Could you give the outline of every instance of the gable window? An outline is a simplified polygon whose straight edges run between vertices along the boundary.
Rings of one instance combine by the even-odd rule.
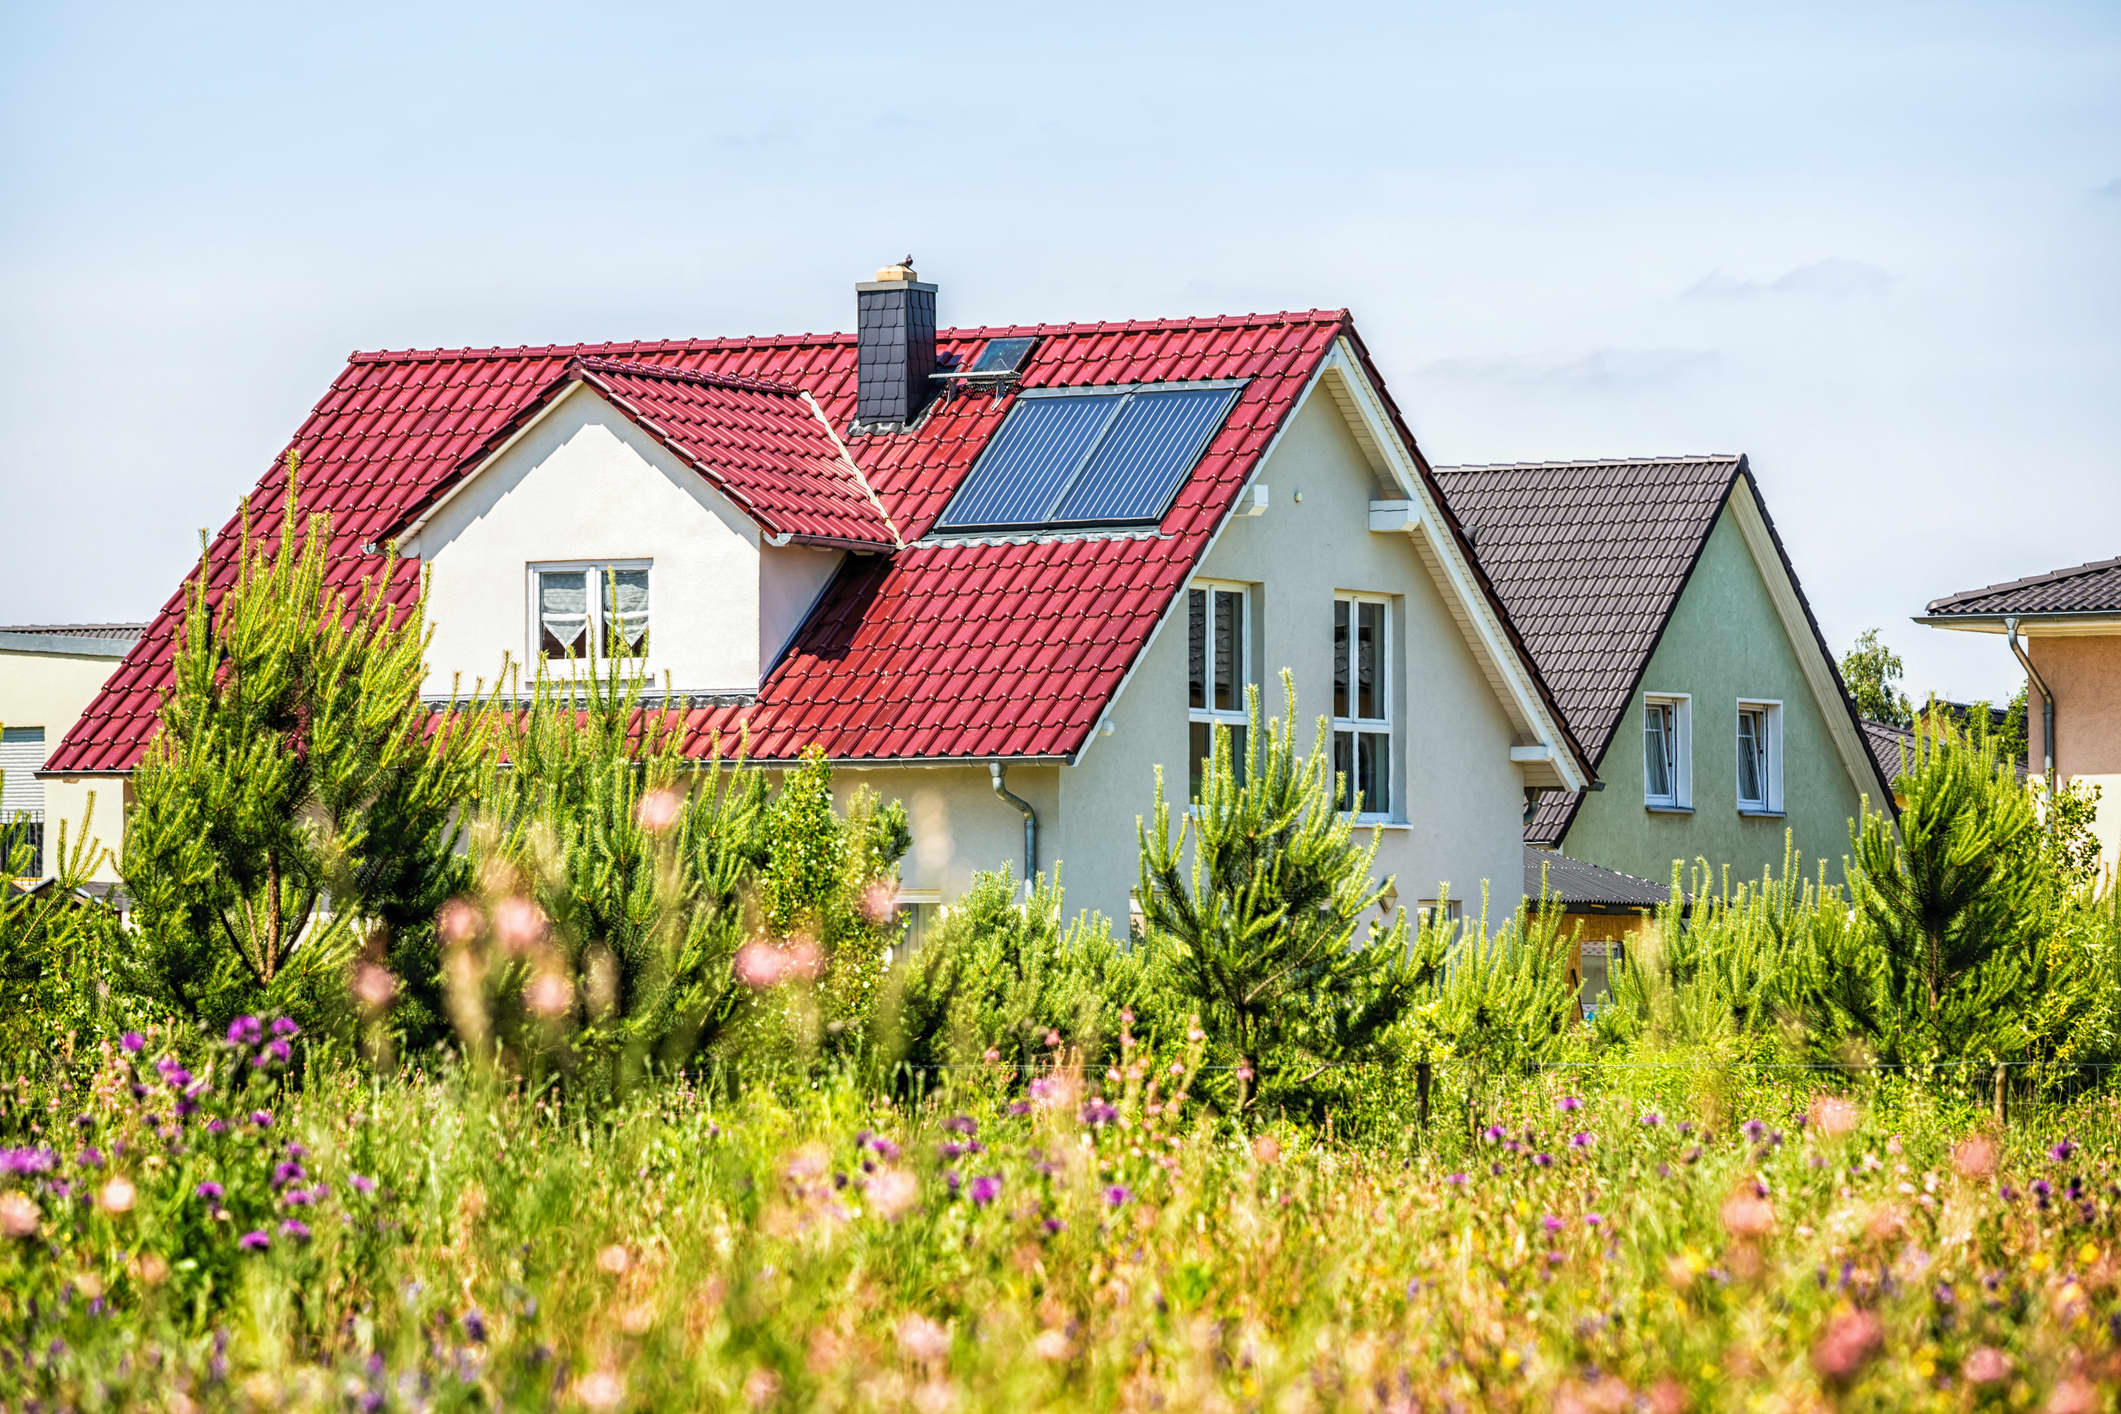
[[[1188,589],[1189,664],[1189,800],[1199,801],[1213,745],[1213,728],[1220,724],[1229,730],[1233,771],[1242,778],[1248,751],[1245,689],[1249,681],[1248,593],[1244,585],[1203,582]]]
[[[1744,813],[1777,814],[1782,813],[1781,750],[1781,704],[1768,701],[1740,701],[1737,713],[1737,808]]]
[[[1336,596],[1334,607],[1334,666],[1333,699],[1334,769],[1339,778],[1340,808],[1366,819],[1389,819],[1393,806],[1390,790],[1392,746],[1391,708],[1392,650],[1387,599],[1381,596],[1346,594]]]
[[[648,561],[597,563],[572,562],[531,566],[532,628],[532,655],[556,662],[646,658],[648,652],[650,616]]]
[[[1651,694],[1645,698],[1644,728],[1645,804],[1652,809],[1681,810],[1691,809],[1691,745],[1690,698],[1684,695]]]

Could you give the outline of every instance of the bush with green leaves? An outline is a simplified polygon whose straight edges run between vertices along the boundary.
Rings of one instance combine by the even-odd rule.
[[[457,820],[483,748],[484,713],[474,704],[455,704],[436,722],[421,701],[427,633],[417,603],[401,608],[391,591],[404,572],[393,555],[384,557],[351,589],[332,582],[327,520],[302,515],[292,461],[288,502],[277,546],[253,541],[246,506],[233,581],[215,605],[205,595],[217,569],[206,559],[192,581],[157,733],[135,771],[122,869],[139,934],[129,957],[129,985],[156,1004],[210,1027],[244,1011],[280,1010],[324,1028],[346,1018],[347,975],[357,951],[397,963],[425,949],[437,910],[466,880]]]
[[[91,792],[79,832],[70,834],[66,821],[59,822],[52,878],[35,881],[32,846],[0,825],[0,1000],[0,1054],[61,1053],[86,1040],[141,1020],[142,1008],[118,987],[120,960],[132,946],[115,908],[84,889],[109,852],[92,841],[97,794]]]
[[[1066,1042],[1092,1070],[1105,1066],[1122,1031],[1121,1010],[1143,991],[1141,957],[1116,943],[1103,916],[1086,912],[1066,921],[1058,872],[1040,876],[1028,899],[1010,870],[979,874],[919,944],[893,960],[873,1029],[872,1056],[904,1088],[930,1086],[943,1075],[993,1064],[1013,1076],[1026,1077],[1053,1057],[1056,1042]]]
[[[1286,714],[1262,725],[1257,688],[1248,690],[1247,755],[1233,763],[1230,732],[1217,727],[1200,797],[1175,828],[1159,767],[1152,821],[1140,825],[1140,897],[1152,995],[1192,1010],[1207,1037],[1209,1062],[1203,1089],[1230,1114],[1262,1111],[1322,1120],[1357,1068],[1391,1059],[1393,1030],[1441,968],[1441,956],[1412,947],[1404,909],[1382,924],[1377,909],[1392,884],[1372,877],[1380,833],[1357,845],[1352,819],[1335,805],[1341,794],[1331,765],[1330,726],[1321,719],[1311,752],[1301,755],[1294,746],[1295,690],[1285,673]]]

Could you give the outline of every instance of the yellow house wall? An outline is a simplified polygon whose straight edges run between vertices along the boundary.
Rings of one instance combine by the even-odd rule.
[[[0,726],[44,729],[47,757],[119,664],[115,658],[0,651]],[[57,861],[60,830],[64,824],[69,849],[79,839],[91,791],[96,795],[92,849],[99,856],[122,845],[122,782],[115,778],[45,779],[45,862],[47,873]],[[95,879],[116,880],[116,871],[106,857],[92,874]]]

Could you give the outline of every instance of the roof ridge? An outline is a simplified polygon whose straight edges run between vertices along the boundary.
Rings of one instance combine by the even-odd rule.
[[[1744,457],[1745,453],[1706,453],[1662,456],[1555,459],[1528,461],[1431,465],[1436,474],[1459,474],[1488,471],[1509,471],[1601,467],[1646,467],[1704,463],[1714,464],[1727,463],[1734,465]]]
[[[1931,601],[1925,611],[1933,614],[1946,610],[1953,605],[1999,593],[2040,586],[2085,574],[2102,572],[2121,567],[2121,556],[2106,560],[2090,562],[1959,592]]]
[[[573,366],[591,371],[660,378],[709,386],[790,396],[802,395],[805,390],[798,385],[744,375],[727,374],[703,370],[688,370],[601,356],[576,355],[571,361]]]
[[[727,349],[852,343],[857,337],[853,330],[783,334],[673,338],[595,343],[353,350],[347,357],[348,364],[410,363],[512,357],[608,357],[647,353],[708,352]],[[1264,311],[1232,315],[1155,317],[1124,320],[953,327],[937,329],[937,339],[973,341],[985,338],[1063,334],[1154,332],[1261,325],[1331,323],[1348,319],[1350,311],[1315,309],[1303,311]]]

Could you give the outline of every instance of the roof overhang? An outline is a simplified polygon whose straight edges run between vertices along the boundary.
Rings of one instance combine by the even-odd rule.
[[[1461,633],[1474,648],[1484,676],[1508,712],[1519,739],[1510,752],[1530,786],[1577,791],[1587,789],[1595,775],[1476,564],[1456,520],[1448,512],[1410,439],[1371,373],[1366,357],[1348,333],[1340,336],[1311,381],[1328,392],[1380,479],[1397,496],[1371,505],[1370,526],[1374,532],[1406,534],[1444,597]]]
[[[2020,637],[2078,637],[2121,635],[2121,613],[2110,610],[2087,611],[2030,613],[1930,614],[1915,616],[1913,622],[1926,626],[1956,631],[2003,635],[2008,633],[2010,623],[2015,620]]]
[[[76,635],[8,632],[0,631],[0,653],[106,659],[114,660],[123,658],[130,650],[135,640]]]

